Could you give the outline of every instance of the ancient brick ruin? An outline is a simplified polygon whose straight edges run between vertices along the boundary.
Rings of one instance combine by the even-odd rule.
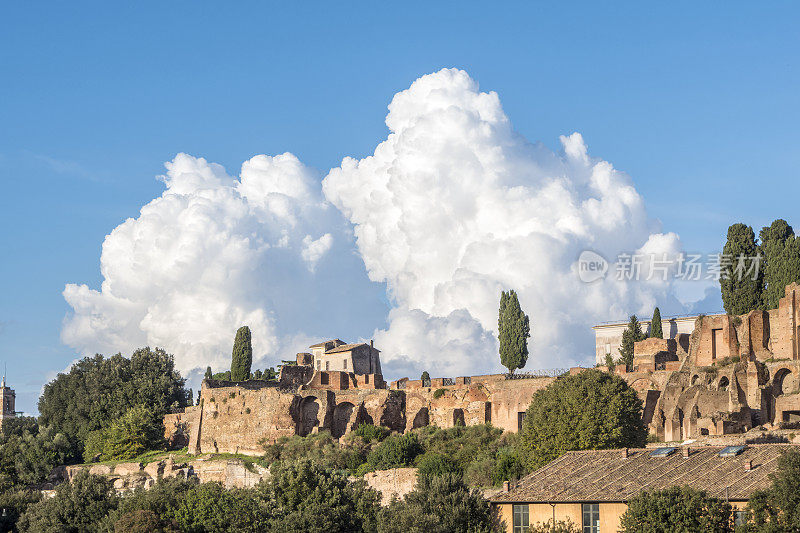
[[[371,344],[349,344],[336,339],[310,346],[311,353],[298,353],[295,364],[282,366],[278,382],[255,381],[237,382],[203,381],[199,405],[165,416],[166,433],[173,439],[187,439],[190,453],[224,452],[250,454],[262,454],[262,442],[271,442],[283,436],[304,435],[324,430],[339,438],[366,422],[401,432],[431,424],[443,427],[489,423],[508,431],[517,431],[534,394],[557,378],[555,374],[490,375],[432,379],[429,383],[403,378],[387,385],[382,375],[378,350]],[[621,366],[613,369],[638,392],[644,404],[644,419],[650,431],[666,441],[743,432],[755,426],[800,422],[800,285],[789,285],[777,310],[753,311],[743,316],[697,316],[692,334],[675,331],[668,339],[649,339],[635,344],[634,366],[630,371]],[[574,367],[572,373],[586,370]]]

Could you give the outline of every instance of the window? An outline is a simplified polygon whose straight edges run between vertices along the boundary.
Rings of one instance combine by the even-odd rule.
[[[330,361],[326,361],[325,368],[326,371],[329,371],[330,369]]]
[[[343,368],[346,372],[347,370],[347,362],[346,358],[343,362]]]
[[[321,368],[321,361],[319,360],[317,360],[317,370],[320,370]]]
[[[606,343],[605,348],[605,353],[608,355],[612,354],[611,353],[611,345],[610,343]]]
[[[592,503],[590,504],[582,504],[583,524],[583,533],[599,533],[599,503]]]
[[[524,421],[526,416],[526,412],[518,412],[518,431],[521,431],[523,427]]]
[[[527,533],[529,529],[529,508],[528,504],[513,504],[513,533]]]

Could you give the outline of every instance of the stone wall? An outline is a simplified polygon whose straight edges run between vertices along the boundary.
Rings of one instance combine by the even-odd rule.
[[[385,506],[389,504],[394,497],[401,499],[407,494],[413,491],[417,480],[417,468],[396,468],[393,469],[371,472],[364,475],[364,479],[369,487],[378,491],[381,493],[381,505]]]

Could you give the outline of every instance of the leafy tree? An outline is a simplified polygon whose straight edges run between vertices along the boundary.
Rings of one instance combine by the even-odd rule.
[[[422,476],[443,475],[449,473],[463,474],[460,466],[451,456],[440,453],[427,453],[421,456],[417,464],[417,475]]]
[[[634,343],[645,339],[646,337],[642,330],[641,325],[636,315],[631,315],[629,322],[626,328],[623,332],[621,346],[619,350],[622,362],[623,362],[629,370],[632,366],[634,358]]]
[[[245,489],[226,489],[219,483],[212,482],[193,484],[179,499],[176,506],[170,513],[182,532],[191,533],[226,533],[230,532],[253,533],[272,530],[267,527],[268,520],[263,514],[263,509],[255,497],[253,492]]]
[[[232,373],[229,369],[228,371],[213,374],[213,378],[214,380],[223,381],[232,381]]]
[[[244,381],[250,378],[252,360],[252,349],[250,328],[247,326],[242,326],[237,331],[232,353],[231,370],[231,381]]]
[[[724,310],[731,315],[741,315],[758,308],[762,305],[762,296],[764,280],[764,271],[760,269],[753,280],[753,274],[737,269],[741,259],[748,263],[748,258],[756,257],[759,253],[753,229],[745,224],[738,223],[729,227],[727,237],[722,256],[730,259],[731,264],[725,264],[721,263],[720,282]]]
[[[605,357],[605,364],[608,370],[608,371],[613,373],[615,369],[615,363],[613,358],[611,354],[607,353]]]
[[[84,453],[84,461],[89,462],[99,455],[99,460],[109,460],[132,459],[146,451],[163,447],[164,441],[164,431],[162,419],[154,415],[154,413],[145,406],[137,406],[128,410],[123,417],[113,423],[107,428],[90,433],[86,441]]]
[[[361,423],[356,429],[353,434],[362,438],[366,441],[374,441],[379,442],[385,439],[390,434],[390,430],[382,426],[376,426],[372,424],[365,423]]]
[[[40,426],[52,426],[55,432],[65,434],[72,448],[71,458],[77,460],[81,458],[85,440],[90,432],[107,427],[120,418],[131,408],[138,405],[147,405],[158,418],[174,407],[184,407],[192,403],[185,386],[185,381],[175,369],[173,356],[160,349],[143,348],[135,351],[129,360],[119,354],[106,359],[101,355],[84,358],[73,365],[68,373],[59,374],[55,379],[46,385],[39,400]]]
[[[362,474],[367,471],[380,470],[391,468],[413,466],[415,458],[422,453],[423,449],[416,434],[414,433],[406,433],[401,435],[393,435],[388,437],[372,450],[367,457],[365,468],[359,472]]]
[[[546,522],[539,522],[529,527],[528,533],[581,533],[581,529],[569,519],[565,521],[556,520],[555,523],[552,519]]]
[[[264,506],[264,515],[269,522],[265,531],[289,533],[299,531],[314,533],[328,533],[361,531],[366,532],[376,532],[379,494],[366,486],[362,479],[351,483],[345,474],[316,465],[306,460],[291,464],[280,462],[273,464],[270,477],[256,488]]]
[[[408,532],[425,533],[476,532],[498,532],[502,531],[498,517],[484,498],[481,492],[475,489],[470,490],[458,474],[449,473],[439,476],[420,476],[414,491],[406,495],[403,500],[395,500],[386,508],[382,510],[378,528],[379,533],[403,533]]]
[[[211,380],[209,379],[213,379],[213,374],[212,370],[210,366],[207,366],[207,368],[204,375],[204,379]]]
[[[83,533],[100,532],[99,525],[104,517],[117,506],[117,498],[113,494],[111,481],[102,476],[91,475],[84,471],[80,471],[71,482],[58,485],[52,498],[46,498],[29,506],[18,522],[18,527],[21,532],[42,533]]]
[[[705,492],[686,487],[672,487],[668,489],[642,492],[630,500],[626,512],[621,516],[620,533],[670,533],[678,531],[703,531],[724,533],[732,530],[731,504],[709,496]]]
[[[3,420],[1,427],[3,437],[9,437],[13,435],[20,437],[27,433],[35,436],[38,432],[39,428],[35,417],[20,416],[19,417],[11,418]]]
[[[800,531],[800,452],[792,450],[787,452],[779,459],[777,472],[771,475],[771,485],[768,489],[756,492],[752,496],[748,505],[748,521],[742,531],[757,533],[784,533]]]
[[[145,510],[137,510],[123,515],[114,523],[114,533],[180,533],[176,523],[170,523],[163,520],[156,515],[153,511]]]
[[[492,473],[492,480],[494,485],[500,485],[505,481],[518,480],[528,472],[523,462],[520,458],[513,450],[504,450],[498,454],[498,457]]]
[[[541,467],[567,451],[574,450],[601,449],[645,446],[647,432],[642,420],[642,404],[635,391],[621,378],[615,375],[592,369],[573,375],[564,376],[534,394],[518,439],[518,453],[532,470]]]
[[[64,463],[71,456],[71,447],[69,442],[63,434],[57,434],[53,428],[39,429],[37,425],[31,426],[27,421],[17,426],[4,424],[4,430],[10,431],[9,435],[0,437],[0,491],[5,491],[44,481],[53,468]]]
[[[110,512],[106,522],[113,527],[125,514],[131,514],[141,510],[152,512],[163,523],[170,524],[178,522],[175,517],[178,506],[188,492],[194,489],[198,484],[196,479],[184,479],[176,477],[158,479],[154,485],[148,489],[139,488],[127,494],[119,502],[119,506]]]
[[[527,361],[528,353],[527,340],[530,336],[530,329],[529,318],[521,309],[517,295],[513,289],[507,292],[502,290],[498,319],[499,349],[501,362],[512,374],[516,369],[524,367]]]
[[[41,492],[33,490],[8,490],[4,491],[0,491],[0,509],[4,510],[0,516],[0,531],[7,532],[16,531],[17,523],[20,517],[27,509],[30,505],[39,502],[42,497]]]
[[[430,377],[430,373],[429,375],[428,371],[423,371],[421,375],[421,380],[423,383],[428,382],[426,383],[430,383],[431,378]]]
[[[660,310],[658,307],[655,307],[652,317],[651,322],[650,334],[650,338],[656,338],[663,339],[663,333],[662,320]]]
[[[759,235],[760,239],[760,249],[763,259],[764,285],[762,299],[765,309],[771,309],[777,308],[779,299],[784,296],[786,285],[795,282],[800,282],[800,240],[795,235],[792,227],[785,220],[777,219],[770,226],[762,228]]]

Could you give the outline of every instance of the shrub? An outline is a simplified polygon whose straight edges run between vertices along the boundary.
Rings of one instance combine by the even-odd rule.
[[[140,509],[123,515],[114,524],[114,533],[180,533],[177,524],[173,522],[168,523],[160,518],[153,511]]]
[[[581,529],[569,519],[565,521],[558,520],[554,523],[552,519],[546,522],[537,522],[528,529],[528,533],[581,533]]]
[[[536,392],[533,397],[519,437],[518,455],[525,458],[526,466],[532,469],[539,468],[567,451],[574,450],[632,447],[643,447],[646,441],[647,432],[642,421],[642,402],[624,380],[618,376],[592,369],[558,379],[545,388]]]
[[[523,462],[514,451],[509,450],[500,454],[492,472],[492,480],[494,485],[500,485],[505,481],[509,481],[518,479],[525,475],[527,471]]]
[[[384,427],[366,423],[361,423],[356,430],[351,433],[352,435],[363,438],[366,441],[375,441],[379,442],[385,439],[390,433],[388,429]]]
[[[323,467],[338,470],[345,470],[355,474],[358,469],[366,460],[370,445],[360,438],[349,437],[342,445],[327,432],[321,432],[304,437],[296,436],[279,438],[275,443],[262,443],[265,453],[263,457],[265,462],[270,463],[278,461],[293,462],[300,460],[306,460]]]
[[[438,399],[442,397],[445,393],[448,390],[444,388],[439,388],[434,391],[433,395],[433,399]]]
[[[800,452],[794,451],[788,451],[778,460],[778,472],[772,476],[771,485],[768,489],[756,492],[752,495],[748,505],[748,518],[747,531],[757,533],[775,533],[787,531],[796,531],[800,522]]]
[[[455,473],[462,474],[461,466],[449,456],[441,453],[427,453],[417,457],[418,476],[422,476],[443,475],[449,473]]]
[[[90,433],[85,443],[84,458],[87,462],[99,455],[101,460],[131,459],[150,449],[157,449],[162,447],[164,443],[163,434],[163,423],[154,413],[144,406],[138,406],[128,410],[123,417],[116,421],[108,428]]]
[[[372,450],[367,457],[367,471],[400,467],[413,466],[417,456],[421,454],[423,450],[416,433],[407,433],[402,435],[393,435],[388,437]]]
[[[655,533],[681,531],[711,531],[721,533],[732,531],[731,508],[730,503],[708,496],[705,492],[686,487],[673,487],[668,489],[642,492],[628,502],[628,506],[620,521],[620,533],[638,533],[646,531]]]

